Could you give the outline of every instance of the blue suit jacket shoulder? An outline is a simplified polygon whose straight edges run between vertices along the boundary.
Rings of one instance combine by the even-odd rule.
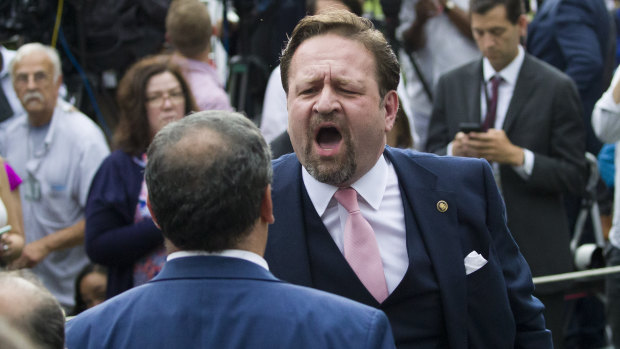
[[[347,299],[319,291],[284,283],[263,268],[248,261],[226,257],[203,256],[181,258],[167,262],[161,272],[151,282],[123,293],[79,315],[67,323],[66,336],[68,348],[322,348],[393,348],[394,344],[387,318],[382,312]]]

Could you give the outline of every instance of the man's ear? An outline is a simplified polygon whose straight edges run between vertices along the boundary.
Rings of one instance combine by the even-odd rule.
[[[519,33],[521,38],[525,38],[527,35],[528,20],[526,14],[525,16],[524,14],[520,16],[517,21],[517,25],[519,29]]]
[[[265,188],[265,192],[261,204],[261,218],[265,223],[271,224],[275,222],[275,219],[273,213],[273,205],[271,195],[271,185],[269,185]]]
[[[151,215],[152,220],[157,227],[158,228],[161,230],[161,228],[158,223],[154,212],[152,208],[150,200],[150,197],[147,193],[147,199],[146,201],[147,207]]]
[[[399,101],[397,92],[391,89],[385,96],[383,100],[383,108],[385,108],[386,115],[385,116],[386,127],[385,132],[389,132],[393,128],[397,114],[399,106]]]

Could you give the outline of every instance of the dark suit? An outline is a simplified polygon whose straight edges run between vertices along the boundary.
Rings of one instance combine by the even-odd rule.
[[[340,297],[284,283],[263,268],[251,262],[236,258],[212,256],[196,256],[176,259],[167,262],[160,273],[148,283],[119,295],[81,314],[67,323],[66,334],[67,348],[299,348],[394,348],[388,322],[384,313]]]
[[[572,261],[569,246],[570,235],[562,201],[563,193],[579,194],[583,188],[585,171],[584,148],[584,132],[580,117],[580,104],[574,84],[566,75],[526,53],[508,109],[503,128],[512,144],[528,149],[534,153],[534,166],[530,178],[526,181],[508,165],[500,165],[500,183],[507,210],[508,226],[532,270],[534,276],[562,273],[572,271]],[[459,130],[459,123],[463,121],[480,122],[481,60],[477,60],[441,76],[437,89],[437,96],[431,121],[427,151],[445,155],[447,146]]]
[[[324,227],[306,192],[301,176],[301,166],[294,154],[286,155],[274,161],[273,196],[275,223],[270,226],[266,257],[273,273],[284,280],[329,291],[377,307],[386,313],[392,325],[397,346],[401,348],[547,348],[551,346],[549,332],[545,330],[541,303],[530,295],[533,289],[529,269],[505,226],[503,205],[487,163],[477,159],[449,158],[386,147],[384,154],[393,165],[399,180],[404,209],[409,267],[402,281],[382,304],[378,304],[356,277]],[[474,249],[489,261],[482,268],[466,276],[464,258]],[[436,206],[441,199],[448,203],[448,211],[440,212]]]
[[[569,77],[543,62],[526,53],[502,127],[512,144],[531,150],[534,155],[534,164],[531,175],[525,181],[510,165],[501,165],[499,169],[502,194],[506,205],[508,226],[530,267],[534,276],[556,274],[572,271],[573,266],[570,248],[570,233],[562,196],[567,193],[579,194],[584,186],[585,168],[584,128],[581,118],[581,106],[575,86]],[[482,60],[477,60],[445,74],[439,81],[429,130],[428,151],[442,154],[446,154],[446,147],[458,131],[460,121],[481,122],[480,102],[481,98]],[[564,319],[563,295],[559,292],[568,286],[557,283],[536,288],[547,308],[546,313],[547,323],[554,333],[556,344],[560,341]]]
[[[596,155],[602,144],[594,134],[590,123],[592,111],[595,103],[599,99],[606,87],[604,78],[605,72],[610,79],[613,68],[613,38],[611,27],[612,21],[604,0],[545,0],[537,12],[533,21],[528,26],[527,49],[529,53],[552,65],[565,73],[573,79],[577,86],[584,109],[583,119],[587,132],[587,150]]]

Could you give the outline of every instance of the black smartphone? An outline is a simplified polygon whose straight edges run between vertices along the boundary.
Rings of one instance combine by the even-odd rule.
[[[482,132],[482,128],[480,123],[470,122],[462,122],[460,123],[459,124],[459,130],[464,133],[477,132]]]

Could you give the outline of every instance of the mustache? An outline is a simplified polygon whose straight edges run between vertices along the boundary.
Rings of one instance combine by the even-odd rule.
[[[35,91],[33,92],[26,92],[28,93],[24,94],[23,99],[24,103],[26,103],[33,99],[37,99],[42,102],[44,101],[44,97],[42,93]]]

